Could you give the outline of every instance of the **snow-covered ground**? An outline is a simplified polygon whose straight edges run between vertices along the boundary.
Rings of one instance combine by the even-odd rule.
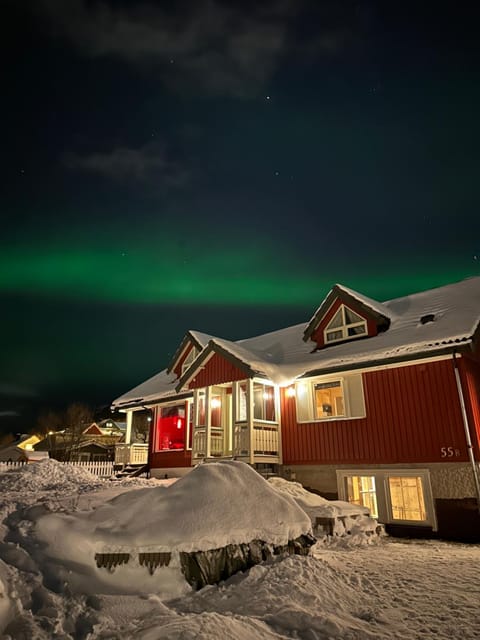
[[[314,546],[310,556],[292,556],[258,565],[217,586],[209,586],[197,592],[184,585],[175,595],[162,593],[162,568],[155,572],[152,580],[143,566],[147,589],[126,589],[121,573],[126,567],[117,567],[110,577],[112,584],[117,583],[117,593],[94,584],[82,559],[94,540],[113,540],[105,532],[119,535],[124,549],[130,523],[124,508],[135,503],[135,491],[143,507],[135,514],[134,525],[142,543],[140,522],[144,519],[147,528],[151,520],[144,490],[153,486],[158,504],[166,508],[160,492],[180,498],[182,484],[169,481],[135,479],[114,483],[99,480],[80,469],[48,462],[0,474],[0,632],[3,638],[34,640],[61,639],[201,639],[262,640],[292,638],[310,640],[333,638],[358,639],[462,638],[466,640],[480,637],[480,546],[427,541],[404,541],[357,534],[321,541]],[[249,525],[258,527],[273,518],[269,505],[257,503]],[[293,498],[304,501],[304,508],[322,508],[321,500],[307,496],[298,485],[287,487]],[[113,503],[124,509],[123,519],[105,520]],[[57,570],[61,559],[54,548],[70,549],[69,558],[64,558],[63,573]],[[276,505],[282,516],[296,517],[294,508]],[[241,538],[245,533],[245,524],[234,533]],[[211,517],[219,505],[212,499]],[[245,522],[245,513],[238,513],[239,523]],[[272,527],[271,535],[279,535],[279,528]],[[203,521],[200,525],[203,535],[208,528]],[[81,589],[81,575],[89,588]],[[278,482],[275,490],[286,493]],[[300,531],[306,527],[305,520],[301,520]],[[341,503],[327,508],[342,509]],[[215,532],[215,521],[208,526]],[[62,530],[62,538],[54,540]]]

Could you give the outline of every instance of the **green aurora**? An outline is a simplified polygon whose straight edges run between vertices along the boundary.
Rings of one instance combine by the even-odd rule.
[[[92,244],[86,248],[70,247],[67,240],[60,245],[54,243],[3,249],[0,263],[0,292],[24,295],[47,295],[55,298],[139,304],[198,305],[270,305],[301,306],[318,304],[335,282],[340,282],[376,299],[385,300],[459,280],[479,273],[479,264],[460,259],[454,264],[443,263],[441,269],[432,269],[427,260],[412,262],[407,267],[395,265],[376,257],[375,262],[361,263],[357,269],[343,269],[319,259],[317,266],[311,258],[305,263],[300,256],[292,256],[286,247],[228,247],[226,242],[218,249],[205,239],[189,249],[168,243],[146,242],[132,250],[113,249],[104,243]]]

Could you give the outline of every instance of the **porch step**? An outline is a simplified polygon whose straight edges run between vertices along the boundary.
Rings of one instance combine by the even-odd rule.
[[[118,480],[130,477],[137,477],[148,471],[148,465],[145,464],[141,465],[133,465],[129,464],[113,474],[110,478],[110,480]]]
[[[255,463],[253,466],[256,471],[264,478],[267,480],[272,477],[276,477],[279,476],[278,469],[278,464]]]

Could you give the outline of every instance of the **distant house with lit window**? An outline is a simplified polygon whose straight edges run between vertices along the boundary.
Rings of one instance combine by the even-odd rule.
[[[328,498],[338,498],[364,505],[391,531],[480,541],[480,447],[480,277],[475,278],[380,303],[339,284],[333,287],[308,322],[235,342],[193,331],[186,333],[167,368],[114,401],[112,408],[126,413],[127,427],[125,442],[117,447],[116,460],[121,463],[148,463],[152,476],[179,476],[200,462],[231,458],[245,461],[261,471],[269,471],[298,481]]]

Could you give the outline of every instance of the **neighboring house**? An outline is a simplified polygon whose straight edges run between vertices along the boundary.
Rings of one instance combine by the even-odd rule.
[[[35,445],[41,440],[35,435],[21,434],[16,440],[0,449],[0,461],[4,462],[7,461],[28,461],[28,452],[32,452]]]
[[[252,338],[233,342],[192,331],[187,332],[168,368],[113,402],[112,408],[127,414],[127,428],[123,456],[139,447],[154,476],[181,475],[198,462],[232,457],[296,480],[328,498],[339,498],[367,506],[390,531],[443,536],[480,541],[479,484],[480,396],[480,277],[381,303],[340,285],[335,285],[308,322]],[[137,434],[150,423],[149,445],[138,442]]]
[[[35,451],[48,451],[51,458],[62,460],[86,462],[97,461],[108,461],[114,459],[115,451],[115,445],[124,439],[126,430],[126,423],[115,421],[111,419],[107,419],[92,423],[75,433],[70,429],[65,429],[48,433],[46,437],[35,446]]]

